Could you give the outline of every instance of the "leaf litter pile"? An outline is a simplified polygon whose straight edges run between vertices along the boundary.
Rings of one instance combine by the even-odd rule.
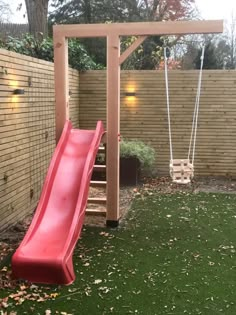
[[[21,315],[25,314],[44,315],[60,314],[64,315],[137,314],[149,315],[174,314],[205,314],[209,315],[222,314],[236,314],[236,198],[236,194],[204,193],[191,193],[186,191],[172,194],[161,194],[149,189],[143,193],[137,192],[133,202],[131,208],[119,228],[115,230],[95,227],[85,227],[74,254],[74,265],[76,273],[76,280],[71,286],[36,286],[29,283],[17,282],[11,286],[5,285],[0,292],[0,315]],[[6,281],[9,276],[9,266],[4,266],[1,272],[6,274]]]

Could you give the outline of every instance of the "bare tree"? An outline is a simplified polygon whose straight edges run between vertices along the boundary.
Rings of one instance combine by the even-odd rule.
[[[10,8],[8,4],[1,0],[0,1],[0,22],[8,22],[11,14],[11,12]]]
[[[236,67],[236,17],[235,12],[232,11],[231,15],[231,19],[227,28],[227,32],[228,44],[230,48],[229,63],[228,67],[231,69],[235,69]]]
[[[43,37],[46,37],[48,33],[48,25],[47,21],[48,13],[48,6],[49,0],[25,0],[26,7],[29,25],[29,31],[34,37],[39,39]]]

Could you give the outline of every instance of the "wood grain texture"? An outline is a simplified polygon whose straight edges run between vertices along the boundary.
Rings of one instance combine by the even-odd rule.
[[[170,35],[193,34],[216,33],[223,33],[223,20],[213,20],[209,21],[205,20],[206,21],[176,21],[154,22],[117,23],[97,24],[83,24],[75,25],[77,24],[67,25],[54,25],[53,30],[54,36],[73,37],[105,37],[109,35],[129,36],[142,35]]]
[[[0,165],[0,232],[12,225],[34,210],[39,198],[44,178],[55,147],[55,104],[54,81],[54,65],[52,63],[0,49]],[[70,101],[70,117],[74,127],[79,127],[79,95],[78,91],[79,83],[79,75],[77,71],[69,69],[69,88],[71,92]],[[25,95],[13,96],[12,92],[15,88],[23,88],[25,91]]]
[[[199,118],[199,125],[197,135],[195,163],[195,175],[213,175],[236,176],[236,103],[236,71],[211,70],[203,71]],[[121,134],[123,138],[139,139],[153,146],[156,151],[156,161],[153,171],[160,175],[167,175],[169,171],[169,155],[168,132],[165,91],[164,72],[160,71],[121,71]],[[187,158],[193,111],[197,87],[198,71],[170,71],[169,78],[171,118],[174,158],[179,159]],[[106,74],[102,71],[89,71],[80,75],[80,128],[92,128],[98,119],[102,119],[105,124],[106,112]],[[135,91],[137,96],[129,98],[125,96],[125,91]]]

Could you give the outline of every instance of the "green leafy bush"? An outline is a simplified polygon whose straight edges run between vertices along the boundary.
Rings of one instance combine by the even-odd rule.
[[[28,34],[27,34],[22,38],[20,39],[9,36],[5,40],[0,42],[0,47],[12,51],[25,55],[49,61],[53,61],[53,46],[52,39],[48,38],[41,41],[40,41],[36,39],[32,36]]]
[[[126,157],[124,158],[130,157],[134,157],[138,159],[143,169],[147,169],[151,168],[154,163],[155,159],[155,150],[151,147],[143,142],[139,140],[127,140],[125,139],[121,141],[120,146],[120,157]]]
[[[2,48],[22,54],[41,59],[53,62],[54,57],[53,46],[53,42],[52,38],[47,38],[40,40],[35,39],[32,35],[27,34],[21,39],[14,38],[9,36],[6,40],[0,40],[0,48]],[[70,39],[68,43],[69,59],[69,63],[72,68],[79,70],[101,69],[104,68],[100,65],[95,63],[91,57],[88,54],[85,48],[80,43],[77,39]]]

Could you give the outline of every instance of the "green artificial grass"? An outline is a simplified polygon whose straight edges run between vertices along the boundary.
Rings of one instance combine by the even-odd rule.
[[[25,314],[44,315],[47,310],[51,310],[51,314],[95,315],[100,314],[142,314],[146,315],[177,314],[202,314],[206,315],[229,314],[236,314],[236,257],[235,253],[236,227],[236,196],[227,194],[210,194],[202,193],[196,194],[180,193],[178,194],[162,195],[154,194],[150,196],[136,198],[126,218],[117,230],[89,227],[84,228],[82,235],[74,254],[74,264],[76,272],[76,280],[72,285],[64,287],[51,287],[46,290],[44,286],[32,287],[27,292],[55,293],[54,298],[46,301],[30,301],[26,299],[19,305],[9,297],[7,311],[15,311],[20,315]],[[1,298],[15,292],[20,288],[12,290],[1,292]]]

